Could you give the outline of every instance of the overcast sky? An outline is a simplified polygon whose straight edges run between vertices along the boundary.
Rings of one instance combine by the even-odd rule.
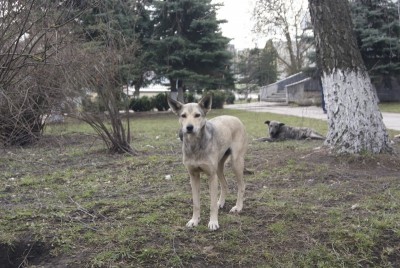
[[[217,12],[217,18],[227,20],[228,22],[220,25],[223,35],[226,37],[233,39],[230,43],[234,45],[236,49],[252,48],[256,46],[256,42],[259,48],[264,46],[263,41],[257,40],[257,36],[254,34],[252,34],[253,21],[251,20],[253,8],[254,8],[255,0],[213,0],[212,3],[220,3],[224,4]]]

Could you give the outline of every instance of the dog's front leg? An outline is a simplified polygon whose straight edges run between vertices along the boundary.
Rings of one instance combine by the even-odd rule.
[[[200,220],[200,174],[197,172],[191,172],[190,175],[190,179],[192,191],[193,207],[193,214],[192,219],[185,225],[190,228],[197,226]]]
[[[210,230],[216,230],[219,228],[218,219],[218,199],[217,201],[218,195],[218,178],[216,174],[214,174],[210,176],[209,181],[210,201],[210,220],[208,226]]]

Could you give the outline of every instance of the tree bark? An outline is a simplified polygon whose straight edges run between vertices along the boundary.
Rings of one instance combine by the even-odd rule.
[[[178,100],[178,92],[176,86],[176,80],[170,77],[170,79],[169,77],[171,91],[170,96],[173,100]]]
[[[349,5],[347,0],[309,0],[310,13],[313,26],[317,52],[317,63],[323,72],[322,81],[328,117],[329,128],[326,143],[339,153],[358,153],[365,152],[378,153],[391,151],[390,142],[378,105],[378,101],[374,93],[372,85],[359,51],[353,31]]]
[[[183,81],[181,80],[170,78],[169,77],[171,90],[171,95],[170,95],[172,99],[179,101],[183,103],[184,103],[184,98],[183,85]]]

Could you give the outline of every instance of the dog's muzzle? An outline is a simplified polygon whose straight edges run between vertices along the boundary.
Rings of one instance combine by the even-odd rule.
[[[190,124],[186,126],[186,133],[193,133],[194,127],[194,126]]]

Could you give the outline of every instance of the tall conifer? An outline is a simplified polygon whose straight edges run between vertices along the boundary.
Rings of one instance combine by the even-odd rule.
[[[211,0],[171,0],[167,1],[154,1],[154,29],[153,44],[158,66],[157,73],[162,76],[167,77],[170,81],[172,91],[180,90],[187,85],[193,88],[205,88],[214,89],[224,87],[233,83],[233,80],[229,69],[231,54],[227,49],[229,39],[223,36],[219,28],[219,24],[223,22],[216,19],[216,5],[211,4]],[[179,94],[181,100],[183,94]]]

